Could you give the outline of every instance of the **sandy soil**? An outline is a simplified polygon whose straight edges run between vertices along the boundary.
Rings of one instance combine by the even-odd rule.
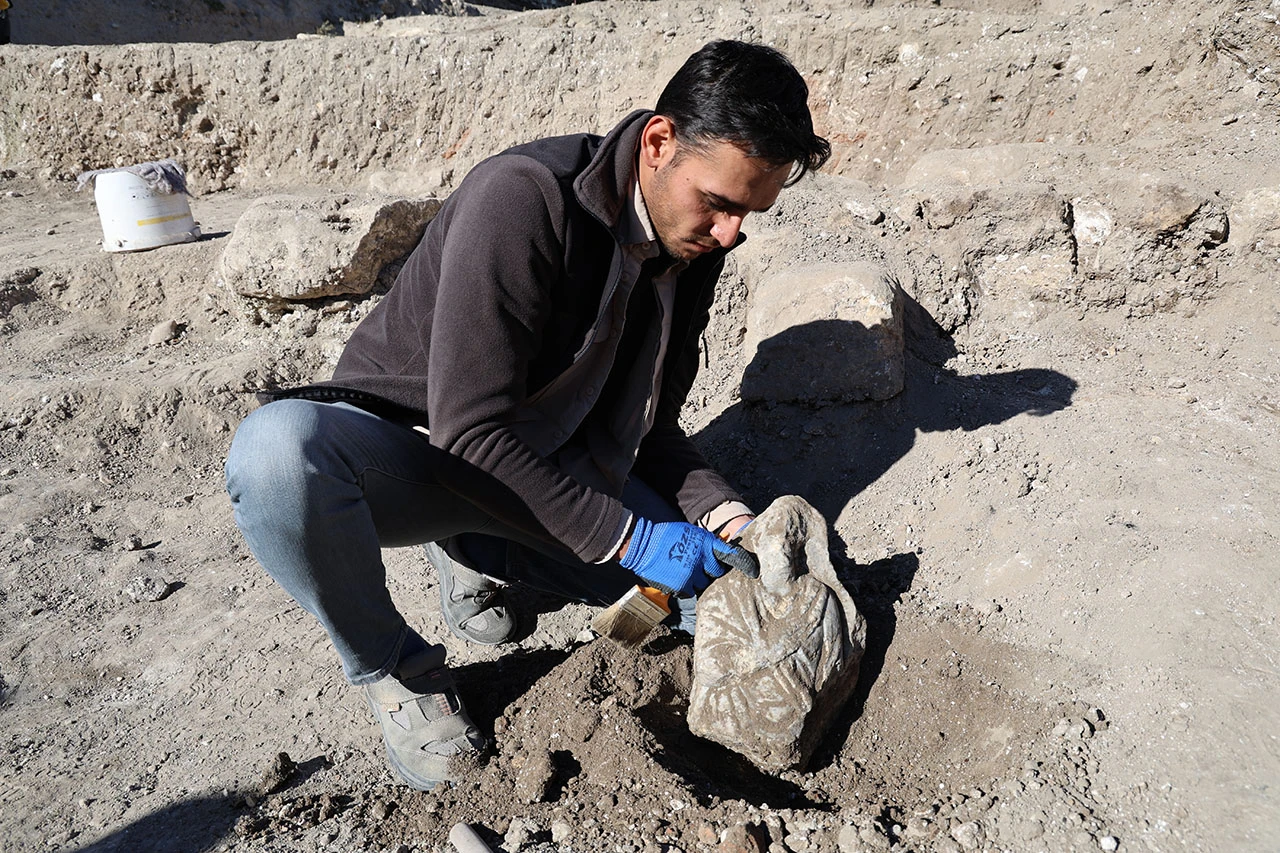
[[[250,4],[112,4],[119,13],[182,12],[228,43],[62,48],[48,36],[0,48],[0,533],[0,850],[448,850],[448,828],[465,820],[501,851],[1266,851],[1280,846],[1277,535],[1280,404],[1280,128],[1276,108],[1280,44],[1275,5],[1044,2],[901,4],[619,2],[544,11],[403,18],[343,27],[343,37],[292,39],[265,3],[223,31],[212,18]],[[662,634],[634,654],[591,639],[589,608],[522,595],[523,639],[496,650],[465,645],[443,628],[434,576],[418,551],[387,551],[393,595],[421,631],[446,643],[473,715],[496,744],[487,766],[458,788],[424,795],[393,785],[361,693],[344,684],[325,635],[259,570],[235,532],[221,480],[222,457],[254,389],[322,377],[378,294],[285,305],[240,298],[218,278],[218,261],[240,214],[256,197],[290,194],[444,194],[479,156],[541,133],[606,128],[709,36],[764,37],[796,56],[838,155],[830,173],[791,189],[730,266],[706,341],[707,363],[685,414],[691,434],[756,504],[801,493],[830,519],[835,565],[870,626],[860,687],[808,772],[766,777],[684,726],[692,643]],[[747,307],[772,272],[804,261],[871,259],[891,268],[911,294],[905,391],[889,401],[810,407],[739,400]],[[172,154],[189,168],[205,240],[136,254],[106,255],[90,193],[73,192],[76,171]]]

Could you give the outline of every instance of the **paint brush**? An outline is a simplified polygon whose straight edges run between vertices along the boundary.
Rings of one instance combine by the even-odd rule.
[[[607,637],[627,648],[635,648],[642,643],[654,627],[670,614],[669,594],[653,587],[637,586],[630,589],[623,597],[596,616],[592,623],[592,629],[598,635]]]

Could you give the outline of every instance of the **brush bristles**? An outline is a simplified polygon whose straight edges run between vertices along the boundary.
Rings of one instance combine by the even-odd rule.
[[[592,622],[592,628],[598,635],[607,637],[625,647],[632,648],[639,646],[657,624],[669,615],[669,609],[645,596],[638,588],[633,588],[621,599],[598,615]]]

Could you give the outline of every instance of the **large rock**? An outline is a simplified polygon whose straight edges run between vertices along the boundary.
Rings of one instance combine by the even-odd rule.
[[[763,281],[752,294],[752,305],[748,314],[745,347],[749,362],[742,381],[743,400],[814,403],[888,399],[902,390],[904,384],[902,293],[897,281],[881,266],[861,262],[819,264],[786,271]]]
[[[902,182],[905,186],[916,186],[939,182],[951,182],[974,186],[985,186],[1020,177],[1026,170],[1040,162],[1056,160],[1062,155],[1057,148],[1043,143],[1012,143],[965,149],[944,149],[926,152],[907,170]]]
[[[1037,318],[1047,304],[1054,303],[1073,288],[1073,249],[1068,201],[1053,187],[1036,181],[1003,179],[985,185],[953,180],[941,180],[908,189],[896,208],[911,219],[919,219],[930,249],[941,262],[942,292],[933,296],[918,294],[922,304],[948,328],[974,313],[999,321],[1024,323]]]
[[[256,201],[241,215],[221,259],[220,272],[225,282],[243,296],[293,301],[341,295],[362,295],[373,288],[383,267],[411,252],[442,205],[437,199],[358,199],[345,196],[336,198],[272,197]]]
[[[1217,284],[1215,266],[1209,262],[1208,253],[1227,240],[1228,224],[1225,208],[1213,193],[1170,176],[1147,173],[1121,173],[1101,177],[1090,188],[1072,199],[1072,231],[1076,248],[1077,290],[1075,298],[1088,304],[1125,304],[1138,315],[1168,309],[1185,297],[1202,297]]]
[[[1280,257],[1280,187],[1258,187],[1245,193],[1230,208],[1231,242],[1250,250],[1262,252],[1267,255]]]
[[[691,731],[740,753],[767,772],[804,767],[830,723],[840,711],[855,686],[865,645],[865,622],[838,579],[828,556],[826,520],[801,497],[785,496],[778,499],[746,529],[744,544],[758,555],[762,569],[758,580],[734,571],[715,581],[699,599],[688,722]]]

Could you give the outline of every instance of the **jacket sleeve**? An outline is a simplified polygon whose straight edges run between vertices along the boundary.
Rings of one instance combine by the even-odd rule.
[[[642,442],[634,469],[635,473],[661,496],[681,511],[690,522],[696,523],[708,513],[726,502],[743,502],[743,498],[712,468],[679,424],[679,416],[698,372],[699,358],[699,340],[708,323],[716,284],[724,264],[720,259],[698,282],[690,282],[699,288],[696,300],[691,302],[691,314],[687,319],[676,316],[673,328],[683,330],[681,340],[672,340],[664,370],[663,384],[653,426]]]
[[[437,291],[428,339],[418,342],[428,350],[427,401],[430,442],[450,455],[450,467],[441,476],[446,486],[507,524],[567,548],[587,563],[607,558],[626,511],[619,500],[578,483],[545,460],[517,436],[511,426],[531,414],[521,409],[528,396],[529,367],[542,342],[544,329],[553,312],[552,285],[563,272],[565,213],[561,188],[549,171],[527,157],[508,155],[489,159],[469,173],[443,226]]]

